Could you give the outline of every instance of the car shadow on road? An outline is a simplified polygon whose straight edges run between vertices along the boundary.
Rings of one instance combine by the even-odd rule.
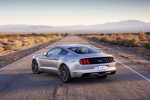
[[[80,84],[85,83],[83,84],[87,83],[86,84],[96,83],[100,83],[115,82],[126,82],[133,81],[131,82],[138,81],[145,80],[134,73],[117,73],[114,75],[109,75],[107,78],[103,79],[99,79],[95,76],[90,76],[86,78],[77,78],[71,79],[73,80],[69,83],[67,83],[67,84],[79,84],[82,83]],[[60,82],[62,83],[64,82],[62,82],[61,81],[59,77],[60,76],[54,73],[46,73],[48,74],[44,74],[43,73],[44,77],[49,77],[55,79],[60,81],[58,82]],[[66,83],[64,83],[65,85]]]
[[[29,72],[29,73],[10,74],[0,74],[0,86],[6,88],[4,87],[11,86],[21,86],[21,87],[25,86],[30,87],[34,86],[34,88],[35,88],[46,86],[50,87],[51,86],[62,85],[77,84],[75,85],[80,84],[85,84],[102,83],[108,83],[121,82],[119,83],[124,82],[128,82],[130,81],[135,82],[139,81],[144,80],[144,79],[140,77],[133,73],[124,74],[120,73],[110,76],[106,77],[108,78],[102,79],[97,79],[96,77],[92,76],[91,76],[87,78],[77,78],[73,79],[73,81],[69,83],[64,83],[60,80],[59,75],[58,75],[54,73],[45,73],[37,74],[33,74]]]
[[[73,81],[69,83],[63,83],[60,79],[58,75],[54,73],[49,73],[33,74],[30,72],[26,73],[12,74],[0,74],[0,93],[6,92],[6,91],[10,92],[12,91],[14,92],[31,90],[39,89],[41,90],[46,88],[52,91],[55,91],[57,88],[66,86],[69,87],[75,86],[80,85],[78,86],[84,85],[89,86],[89,87],[94,85],[95,84],[113,84],[119,83],[119,84],[123,83],[123,84],[130,81],[131,82],[132,80],[132,83],[144,80],[144,79],[141,78],[136,76],[134,73],[124,74],[119,74],[119,73],[112,76],[108,76],[107,78],[103,79],[97,79],[97,78],[93,76],[86,78],[79,78],[73,79]]]

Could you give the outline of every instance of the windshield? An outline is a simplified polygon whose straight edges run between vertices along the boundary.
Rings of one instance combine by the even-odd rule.
[[[99,51],[93,48],[84,46],[80,46],[82,47],[70,47],[69,49],[77,53],[78,54],[84,54],[95,53],[99,53]]]

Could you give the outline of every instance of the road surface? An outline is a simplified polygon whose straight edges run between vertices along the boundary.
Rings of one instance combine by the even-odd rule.
[[[17,99],[38,100],[88,100],[86,99],[93,100],[116,100],[120,99],[125,100],[129,99],[133,100],[149,100],[150,98],[150,88],[149,73],[147,76],[143,77],[136,71],[135,72],[127,68],[121,64],[121,63],[125,64],[127,63],[122,62],[122,61],[116,65],[117,69],[117,73],[105,79],[97,79],[93,77],[87,78],[83,78],[74,80],[72,83],[64,83],[60,80],[58,75],[53,73],[42,73],[37,75],[33,74],[32,73],[31,68],[31,64],[32,56],[35,54],[45,52],[49,50],[51,48],[58,45],[65,44],[78,44],[76,43],[90,45],[89,43],[76,36],[68,36],[59,41],[56,42],[30,55],[1,69],[0,70],[0,100],[19,100]],[[132,66],[128,66],[126,67],[131,67],[132,69]]]

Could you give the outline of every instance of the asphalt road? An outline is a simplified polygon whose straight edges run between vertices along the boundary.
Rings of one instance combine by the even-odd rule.
[[[83,100],[87,99],[92,100],[116,100],[120,99],[125,100],[129,99],[134,100],[149,100],[150,98],[150,81],[142,77],[136,73],[127,68],[118,62],[116,66],[117,68],[117,73],[105,79],[97,79],[93,77],[86,78],[76,79],[71,83],[62,83],[60,79],[59,80],[59,76],[53,73],[43,73],[36,75],[31,73],[31,64],[32,56],[35,54],[45,52],[47,51],[51,48],[58,45],[65,44],[72,44],[76,43],[89,45],[89,43],[76,36],[68,36],[59,41],[52,44],[16,62],[1,69],[0,70],[0,100],[22,100],[26,99],[31,100],[63,100]],[[147,76],[149,80],[150,75],[148,73]],[[131,66],[127,66],[131,68],[133,67]],[[125,63],[121,61],[124,65]]]

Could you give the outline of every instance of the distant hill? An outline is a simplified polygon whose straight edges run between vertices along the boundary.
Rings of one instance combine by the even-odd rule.
[[[39,25],[35,26],[37,25],[0,25],[0,32],[44,32],[48,31],[52,28],[54,27],[49,26]]]
[[[62,32],[79,33],[87,33],[104,32],[123,32],[121,33],[126,32],[140,32],[138,31],[150,32],[150,23],[146,23],[141,21],[135,20],[125,20],[127,21],[113,22],[108,23],[93,25],[86,26],[82,25],[65,26],[60,26],[54,27],[50,26],[38,25],[1,25],[0,28],[0,32],[38,32],[36,33],[44,32],[42,33],[47,32]]]
[[[116,22],[108,23],[97,25],[90,26],[92,27],[90,28],[97,30],[95,29],[99,29],[104,32],[135,32],[144,31],[145,32],[150,31],[150,23],[145,23],[141,21],[135,20],[126,20],[128,21],[124,21]]]

